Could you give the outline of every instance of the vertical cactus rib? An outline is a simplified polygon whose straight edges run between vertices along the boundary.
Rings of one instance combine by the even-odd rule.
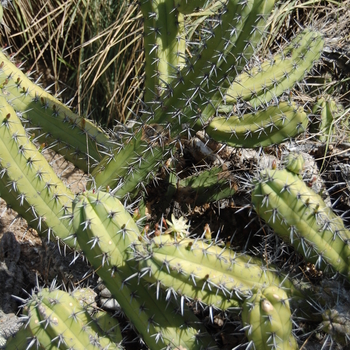
[[[326,142],[334,137],[335,133],[335,125],[337,120],[340,119],[344,112],[344,109],[342,105],[338,103],[330,96],[326,97],[321,96],[313,107],[313,114],[316,116],[316,120],[311,124],[310,131],[313,132],[317,132],[317,138],[322,142]],[[345,124],[342,120],[339,124]]]
[[[136,263],[132,258],[135,251],[141,254],[143,249],[140,243],[141,238],[137,227],[132,218],[125,210],[122,204],[115,198],[109,194],[100,192],[96,194],[88,192],[77,197],[74,204],[74,218],[73,222],[74,228],[77,232],[78,240],[80,246],[94,268],[118,302],[134,327],[151,349],[175,348],[202,349],[214,341],[207,335],[203,326],[199,325],[195,316],[190,312],[185,311],[182,315],[171,310],[177,307],[174,303],[156,299],[155,295],[143,281],[138,281],[137,277]]]
[[[46,143],[58,152],[63,154],[65,158],[84,171],[88,171],[88,163],[92,164],[102,159],[102,154],[100,151],[109,148],[108,137],[96,126],[90,121],[73,113],[70,109],[34,83],[18,68],[11,62],[3,52],[0,52],[0,78],[1,94],[21,117],[29,121],[30,125],[37,129],[40,137],[37,139],[42,143]],[[42,136],[39,132],[43,132]]]
[[[244,328],[248,339],[255,349],[264,350],[284,350],[290,350],[299,348],[295,339],[292,333],[292,324],[290,307],[287,294],[281,288],[275,287],[269,287],[258,291],[244,301],[242,312],[242,319]]]
[[[8,105],[5,99],[0,95],[0,196],[15,210],[27,220],[28,224],[32,226],[41,233],[47,232],[49,237],[52,233],[62,240],[66,239],[72,232],[68,221],[62,217],[68,215],[71,210],[71,202],[74,197],[72,193],[62,182],[40,152],[36,148],[27,137],[24,129],[20,121],[12,107]],[[74,242],[68,239],[67,244],[73,246]]]
[[[256,181],[252,196],[252,203],[257,214],[265,220],[281,238],[294,246],[297,251],[303,255],[306,260],[315,264],[317,268],[324,269],[331,265],[334,270],[350,278],[349,262],[350,258],[350,248],[349,244],[350,232],[345,227],[343,222],[324,202],[321,197],[305,184],[298,175],[286,170],[263,170],[260,175],[260,179]]]
[[[162,0],[152,1],[148,0],[140,3],[144,21],[144,38],[146,62],[145,63],[145,70],[146,74],[144,99],[145,103],[150,103],[158,98],[176,76],[178,71],[180,70],[184,63],[186,44],[184,33],[184,15],[179,13],[174,5],[173,0]]]

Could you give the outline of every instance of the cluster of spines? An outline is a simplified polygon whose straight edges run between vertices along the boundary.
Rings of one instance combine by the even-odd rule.
[[[342,220],[327,206],[320,196],[313,191],[297,174],[286,169],[268,169],[262,171],[252,193],[252,200],[255,210],[282,239],[293,245],[298,252],[302,254],[307,261],[315,264],[316,268],[323,269],[329,266],[349,279],[350,275],[349,267],[350,253],[350,247],[348,243],[350,238],[350,232],[346,229]]]

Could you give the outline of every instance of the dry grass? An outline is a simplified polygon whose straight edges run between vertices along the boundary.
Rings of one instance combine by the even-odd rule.
[[[136,5],[124,0],[111,2],[107,0],[69,0],[33,1],[13,0],[4,13],[4,21],[6,25],[1,45],[11,46],[11,52],[16,53],[19,58],[28,60],[26,68],[30,70],[34,69],[43,74],[45,79],[44,84],[54,83],[54,93],[63,88],[68,89],[63,95],[67,101],[72,98],[71,104],[76,107],[79,113],[90,115],[94,119],[106,125],[112,125],[114,120],[123,121],[128,118],[128,108],[134,108],[134,102],[138,100],[140,93],[140,80],[143,56],[142,43],[142,26]]]

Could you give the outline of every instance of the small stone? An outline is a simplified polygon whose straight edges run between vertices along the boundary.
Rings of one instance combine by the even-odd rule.
[[[107,309],[115,311],[120,311],[120,306],[116,299],[110,298],[100,298],[101,306],[103,309]]]

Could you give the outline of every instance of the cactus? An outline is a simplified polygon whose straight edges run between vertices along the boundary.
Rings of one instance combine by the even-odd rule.
[[[265,170],[260,173],[260,177],[256,182],[252,195],[252,200],[256,213],[267,222],[281,238],[294,246],[297,251],[303,255],[306,260],[315,264],[317,268],[325,269],[328,265],[349,279],[350,275],[349,265],[350,249],[348,242],[350,238],[350,232],[345,227],[343,222],[324,202],[321,197],[310,188],[295,174],[286,169],[276,170]]]
[[[313,108],[313,112],[318,118],[318,120],[315,120],[310,129],[310,131],[318,134],[318,139],[323,142],[330,140],[334,137],[335,125],[338,119],[340,120],[344,112],[343,106],[330,97],[320,97],[317,101]],[[341,124],[345,124],[344,122]]]
[[[297,343],[292,334],[292,324],[290,307],[287,294],[281,288],[275,287],[269,287],[258,291],[244,301],[242,309],[242,320],[247,337],[249,341],[249,345],[253,344],[253,348],[261,350],[274,349],[298,349]]]
[[[6,345],[6,349],[21,349],[33,347],[44,349],[50,348],[55,349],[100,349],[104,348],[113,349],[123,349],[118,343],[122,340],[114,337],[111,340],[108,335],[109,329],[102,333],[101,329],[77,299],[65,292],[52,287],[49,289],[42,289],[37,294],[33,294],[26,302],[25,308],[25,312],[27,319],[25,327],[20,330],[15,337],[8,341]],[[116,324],[112,324],[115,332]]]
[[[229,87],[224,98],[227,105],[232,106],[242,101],[246,101],[255,108],[270,102],[278,97],[284,92],[288,91],[293,85],[304,77],[306,71],[310,70],[314,64],[323,48],[324,42],[320,34],[309,29],[305,29],[293,39],[281,54],[275,55],[255,68],[248,72],[244,72],[238,76],[233,84]]]
[[[169,176],[169,182],[167,194],[165,200],[170,200],[168,199],[175,195],[175,199],[182,203],[188,203],[194,205],[201,205],[208,202],[214,202],[224,198],[230,198],[235,192],[235,183],[231,175],[231,172],[223,167],[212,167],[207,170],[203,170],[187,177],[183,179],[179,179],[172,171]]]
[[[236,0],[230,0],[220,8],[218,13],[222,24],[215,28],[212,35],[206,39],[198,50],[183,68],[179,69],[175,77],[158,99],[147,106],[142,122],[150,124],[135,130],[123,144],[123,152],[119,146],[111,155],[106,157],[92,173],[97,187],[103,187],[118,188],[115,192],[118,196],[124,196],[131,193],[130,187],[135,189],[135,183],[146,182],[153,177],[149,170],[160,166],[165,156],[169,153],[176,142],[193,127],[199,119],[202,124],[211,118],[221,101],[221,94],[228,88],[226,78],[234,79],[239,71],[243,69],[243,57],[248,60],[261,37],[264,23],[264,15],[270,11],[275,1],[252,1],[240,2]],[[141,2],[141,8],[146,16],[150,16],[151,1]],[[213,52],[218,52],[222,56],[219,60],[213,56]],[[166,27],[157,27],[157,32],[162,30],[166,30]],[[157,6],[164,6],[163,2],[157,2]],[[221,91],[213,94],[213,88]],[[145,33],[150,29],[146,23]],[[162,70],[155,75],[162,75]],[[241,16],[235,16],[238,11]],[[193,106],[198,106],[196,112]],[[146,85],[148,76],[146,71]],[[146,61],[146,70],[149,65]]]
[[[138,3],[144,18],[145,72],[143,110],[130,129],[121,127],[109,137],[99,128],[84,118],[77,116],[43,89],[39,88],[4,55],[0,54],[0,99],[2,122],[0,129],[0,195],[41,233],[54,234],[72,247],[79,248],[120,305],[129,322],[150,349],[191,349],[216,348],[218,344],[189,307],[195,305],[209,309],[211,322],[217,309],[230,313],[242,308],[242,321],[249,341],[257,348],[296,348],[297,344],[292,334],[291,308],[296,313],[304,310],[304,319],[309,320],[315,311],[311,287],[291,278],[269,262],[228,248],[218,240],[191,239],[187,220],[172,217],[165,235],[155,237],[140,228],[118,198],[125,198],[125,204],[133,202],[172,155],[176,145],[196,131],[205,129],[208,135],[218,142],[241,147],[256,147],[278,143],[307,129],[307,117],[303,110],[291,101],[276,98],[293,87],[319,57],[323,44],[321,34],[310,30],[303,30],[282,53],[257,67],[246,65],[256,51],[265,29],[265,20],[274,6],[274,0],[237,0],[219,1],[202,17],[206,18],[190,32],[192,11],[209,7],[210,1],[166,0],[146,0]],[[296,157],[288,160],[286,170],[267,170],[262,172],[253,192],[253,202],[258,213],[279,233],[319,268],[331,267],[349,278],[348,232],[341,221],[300,179],[302,160]],[[105,314],[90,315],[90,307],[53,287],[40,290],[26,301],[27,324],[8,344],[10,349],[30,346],[79,348],[120,347],[120,333],[114,319]],[[169,193],[178,185],[180,191],[189,186],[196,194],[200,203],[231,196],[234,190],[224,167],[216,167],[177,181],[171,173]],[[90,189],[74,197],[44,159],[36,141],[45,142],[45,147],[52,147],[85,172],[98,163],[92,172]],[[22,127],[22,123],[40,130],[33,141],[25,134],[32,129]],[[336,337],[342,330],[332,333]]]
[[[299,133],[305,131],[308,123],[308,118],[302,109],[282,101],[278,106],[272,106],[268,107],[264,110],[243,115],[244,116],[236,115],[228,117],[216,117],[211,121],[206,129],[207,134],[214,139],[219,142],[225,143],[231,146],[242,147],[251,147],[266,146],[283,142],[284,140],[295,136]]]
[[[287,290],[289,296],[294,296],[296,301],[303,298],[300,291],[285,276],[275,273],[273,267],[264,266],[261,261],[245,254],[237,254],[224,246],[207,244],[203,240],[186,238],[179,240],[173,238],[169,235],[163,235],[158,237],[154,237],[148,246],[148,253],[138,252],[140,262],[139,267],[141,276],[150,283],[156,284],[158,288],[171,289],[180,295],[184,295],[199,303],[208,305],[212,308],[224,310],[240,306],[243,299],[247,298],[255,290],[267,286],[279,286]]]
[[[193,129],[197,130],[202,129],[204,124],[209,123],[206,132],[218,141],[237,146],[252,147],[277,143],[294,136],[306,129],[308,120],[304,112],[293,104],[282,103],[278,106],[270,106],[261,111],[235,117],[230,117],[239,96],[247,100],[254,106],[258,106],[257,98],[254,103],[254,89],[259,86],[260,104],[268,102],[293,86],[295,82],[303,78],[305,72],[319,56],[323,45],[321,34],[306,30],[300,33],[282,55],[275,59],[279,63],[276,67],[270,63],[257,72],[253,70],[248,79],[247,73],[242,73],[243,67],[242,62],[249,59],[263,32],[263,15],[269,12],[273,4],[273,1],[248,1],[240,2],[231,0],[216,10],[221,22],[207,38],[204,34],[198,48],[193,49],[192,58],[175,62],[166,68],[162,68],[163,56],[157,56],[158,49],[163,52],[169,48],[161,45],[157,40],[164,37],[167,28],[159,18],[159,9],[168,6],[168,2],[157,2],[145,1],[141,3],[141,10],[145,17],[144,28],[145,34],[146,56],[145,109],[139,126],[134,128],[133,132],[126,137],[124,142],[102,160],[92,173],[96,187],[115,188],[114,193],[120,197],[134,198],[142,187],[155,177],[154,170],[163,164],[166,157],[171,154],[174,144]],[[166,82],[162,77],[167,69],[176,70]],[[177,46],[171,57],[182,56],[184,49]],[[240,91],[243,79],[250,93]],[[167,21],[172,22],[177,11],[175,7]],[[185,41],[182,31],[178,36],[178,42]],[[216,117],[210,121],[213,116],[225,112],[229,117],[224,116]],[[182,24],[182,18],[179,22],[179,32]],[[161,92],[155,92],[162,85]],[[233,94],[232,90],[237,91],[238,95]],[[174,42],[169,39],[169,45]]]
[[[135,223],[118,199],[106,193],[101,192],[95,193],[88,192],[77,197],[74,203],[74,216],[73,223],[78,239],[78,243],[97,272],[118,302],[128,318],[150,348],[155,349],[185,347],[183,348],[199,349],[210,345],[213,341],[210,336],[206,336],[204,327],[198,324],[198,319],[182,304],[182,313],[176,313],[177,305],[170,301],[168,303],[165,299],[157,300],[146,284],[134,277],[135,273],[136,262],[132,259],[132,249],[141,253],[143,249],[140,243],[141,236]],[[164,309],[169,311],[164,313]]]
[[[301,154],[290,152],[285,159],[284,166],[287,170],[295,174],[299,175],[302,173],[304,166],[305,162],[304,158]]]
[[[349,344],[350,340],[349,336],[350,332],[350,318],[349,311],[347,310],[345,305],[339,305],[334,308],[325,310],[322,315],[324,321],[319,325],[318,330],[324,331],[329,334],[331,340],[337,342],[345,347]]]
[[[66,159],[70,161],[75,165],[85,171],[89,170],[88,165],[94,164],[102,159],[102,151],[109,148],[108,141],[108,137],[97,127],[90,121],[75,114],[67,107],[43,89],[29,79],[22,71],[11,62],[4,52],[0,52],[0,83],[2,99],[6,99],[7,103],[15,109],[16,113],[29,122],[32,132],[36,133],[38,143],[45,143],[58,152],[63,154]]]
[[[0,136],[0,194],[7,202],[13,208],[27,220],[29,224],[43,233],[46,231],[49,238],[54,234],[63,240],[67,238],[72,232],[67,220],[63,220],[63,216],[69,214],[72,200],[74,196],[58,177],[41,153],[36,148],[28,138],[24,129],[20,121],[12,107],[8,104],[4,98],[0,96],[1,113]],[[73,246],[75,242],[67,241],[67,244]]]

